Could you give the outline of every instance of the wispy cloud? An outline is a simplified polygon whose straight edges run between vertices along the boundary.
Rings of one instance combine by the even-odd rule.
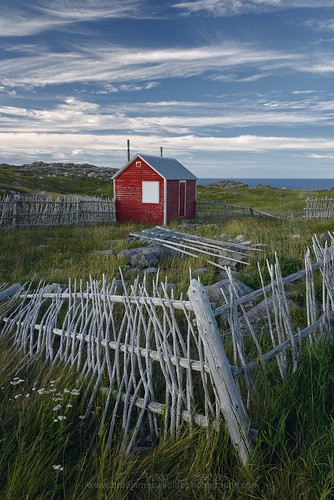
[[[332,7],[333,5],[332,0],[317,0],[316,2],[313,0],[193,0],[189,1],[182,1],[173,4],[173,7],[179,9],[184,13],[188,14],[201,13],[201,14],[205,13],[214,17],[229,16],[252,12],[263,12],[281,9],[304,8]]]
[[[51,107],[41,109],[40,104],[36,109],[14,106],[0,106],[0,124],[3,131],[17,131],[24,132],[29,131],[54,133],[73,132],[82,133],[86,131],[96,134],[107,130],[117,132],[131,130],[137,133],[150,134],[154,133],[179,135],[197,133],[203,135],[209,135],[214,128],[220,135],[223,129],[272,126],[279,127],[289,127],[297,125],[306,126],[333,126],[334,120],[332,113],[334,102],[321,102],[309,100],[292,101],[240,100],[234,100],[227,104],[223,102],[193,101],[170,101],[120,104],[108,105],[101,105],[91,101],[87,101],[73,97],[69,97]]]
[[[314,20],[305,22],[304,24],[308,27],[320,32],[333,32],[334,30],[334,19],[327,19],[325,20]]]
[[[66,0],[35,0],[33,3],[27,2],[21,8],[16,5],[9,5],[2,10],[0,21],[0,37],[20,37],[29,35],[33,35],[50,30],[57,29],[63,29],[70,24],[88,21],[95,21],[100,19],[115,18],[119,19],[126,18],[133,18],[137,19],[145,16],[143,7],[140,0],[114,0],[111,2],[107,0],[71,0],[70,2]]]
[[[157,151],[157,145],[162,145],[175,154],[182,152],[232,152],[252,152],[289,151],[317,151],[319,156],[319,151],[334,153],[334,139],[324,139],[293,137],[276,137],[252,135],[243,135],[232,137],[202,137],[194,135],[185,135],[177,137],[161,137],[157,135],[141,135],[131,134],[132,151]],[[1,133],[0,154],[4,158],[13,147],[17,151],[17,155],[27,156],[48,154],[55,158],[59,156],[74,156],[79,150],[84,154],[94,154],[97,158],[121,151],[125,146],[129,134],[105,134],[101,135],[81,134],[44,134],[33,132],[26,132],[22,133]]]
[[[330,159],[330,160],[334,159],[334,153],[332,154],[323,154],[311,153],[307,155],[309,158],[316,159]]]
[[[206,45],[193,48],[178,47],[159,49],[152,49],[133,47],[125,47],[109,44],[98,45],[82,44],[80,48],[74,47],[63,52],[48,51],[46,48],[36,49],[35,56],[30,53],[19,57],[10,57],[2,61],[1,69],[3,82],[9,85],[30,85],[41,86],[49,84],[56,84],[87,81],[117,83],[150,82],[168,78],[185,78],[198,75],[211,74],[212,78],[219,78],[219,72],[227,68],[253,68],[257,70],[271,71],[276,68],[294,68],[302,63],[306,66],[301,55],[279,51],[257,48],[247,44],[233,43],[226,43],[218,45]],[[20,52],[20,46],[15,49]]]

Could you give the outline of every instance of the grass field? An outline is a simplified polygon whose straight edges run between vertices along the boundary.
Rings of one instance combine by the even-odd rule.
[[[247,467],[240,466],[225,432],[195,430],[192,436],[187,432],[175,441],[163,440],[149,451],[131,455],[126,461],[118,452],[119,444],[117,440],[107,447],[104,438],[97,438],[98,402],[89,421],[85,423],[80,419],[85,403],[83,395],[77,391],[80,381],[75,374],[59,365],[51,368],[40,363],[16,376],[15,362],[6,367],[10,353],[7,338],[0,341],[0,496],[6,499],[68,499],[178,498],[285,499],[329,499],[334,497],[334,426],[333,422],[334,352],[332,345],[325,341],[314,348],[307,347],[297,372],[289,376],[283,384],[274,384],[269,391],[259,382],[261,397],[252,411],[259,432],[256,447]],[[116,254],[128,246],[128,233],[141,228],[133,225],[102,224],[92,227],[53,228],[2,232],[0,236],[0,283],[26,282],[34,277],[51,282],[66,283],[68,278],[98,278],[105,274],[109,279],[118,275],[120,266],[127,280],[135,279],[133,273],[126,268],[124,259]],[[241,234],[253,242],[266,244],[260,257],[251,257],[251,266],[238,269],[237,276],[255,289],[258,285],[257,260],[263,267],[266,258],[272,261],[276,251],[281,262],[283,275],[288,275],[302,267],[304,253],[314,233],[319,235],[333,229],[333,221],[308,221],[292,218],[279,221],[255,218],[230,220],[212,225],[197,225],[188,230],[212,238],[226,232],[231,238]],[[308,193],[264,188],[244,188],[236,190],[212,190],[200,186],[198,198],[252,206],[273,213],[289,214],[303,209]],[[185,293],[189,284],[189,267],[195,269],[206,265],[202,259],[173,257],[161,261],[161,280],[166,275],[170,281],[177,284],[176,294]],[[221,279],[217,270],[211,268],[202,281],[208,284]],[[114,249],[116,255],[97,255],[96,250]],[[317,194],[332,196],[333,192]]]

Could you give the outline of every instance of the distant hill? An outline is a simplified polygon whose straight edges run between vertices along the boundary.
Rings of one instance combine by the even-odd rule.
[[[216,188],[234,189],[235,188],[249,187],[248,184],[239,181],[229,180],[220,180],[218,181],[217,181],[207,185],[207,187]]]
[[[16,165],[12,165],[4,163],[0,163],[0,194],[18,193],[35,194],[41,192],[54,195],[78,194],[82,195],[86,194],[92,196],[105,196],[112,197],[112,178],[118,169],[94,165],[86,163],[82,164],[78,164],[69,162],[58,162],[46,163],[42,161],[37,161],[30,164]]]

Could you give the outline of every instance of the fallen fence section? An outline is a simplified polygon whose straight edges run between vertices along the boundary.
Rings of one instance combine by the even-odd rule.
[[[307,219],[325,219],[334,217],[334,198],[323,197],[321,198],[315,198],[313,199],[307,198],[307,205],[304,209],[304,217]]]
[[[115,208],[115,204],[114,200],[88,197],[62,198],[50,198],[44,199],[38,196],[34,197],[14,197],[6,196],[0,199],[0,229],[50,226],[92,224],[103,222],[116,222]]]
[[[254,208],[250,206],[245,206],[223,203],[225,202],[205,201],[196,202],[196,216],[201,219],[217,221],[217,220],[224,219],[237,218],[252,217],[269,218],[280,219],[281,217],[264,212]]]
[[[225,265],[233,266],[239,264],[249,265],[247,260],[249,252],[260,252],[262,251],[255,245],[237,243],[205,238],[199,236],[181,232],[163,227],[159,226],[137,233],[130,233],[130,237],[150,244],[159,245],[179,253],[197,258],[205,256],[210,258],[205,258],[206,262],[219,268],[225,269]]]
[[[50,293],[50,288],[41,282],[36,289],[14,287],[4,298],[0,309],[1,333],[22,356],[17,373],[38,358],[52,365],[60,361],[81,373],[88,402],[84,417],[88,418],[100,389],[105,392],[105,403],[101,411],[101,427],[106,425],[109,443],[116,432],[123,435],[122,447],[125,454],[162,436],[177,438],[184,426],[189,426],[190,433],[195,426],[218,428],[223,418],[241,462],[245,465],[252,450],[254,434],[248,412],[259,396],[253,371],[262,370],[268,385],[296,370],[303,352],[303,342],[315,343],[325,336],[332,338],[332,323],[334,307],[334,238],[330,236],[330,245],[321,246],[317,238],[313,238],[313,252],[317,260],[312,265],[310,249],[305,253],[305,268],[291,277],[282,278],[278,258],[273,264],[267,263],[270,279],[266,286],[261,274],[262,288],[242,300],[230,269],[226,268],[229,279],[229,293],[224,295],[225,305],[213,311],[204,288],[197,280],[191,280],[187,300],[170,297],[167,290],[167,283],[151,282],[137,278],[131,287],[115,279],[110,283],[91,279],[88,283],[69,281],[65,291],[61,286],[56,293]],[[297,278],[305,288],[305,322],[297,326],[293,324],[290,313],[288,296],[285,289]],[[245,305],[261,295],[266,307],[261,327],[252,322]],[[315,273],[320,273],[322,278],[322,299],[315,299]],[[269,370],[275,375],[268,377]]]

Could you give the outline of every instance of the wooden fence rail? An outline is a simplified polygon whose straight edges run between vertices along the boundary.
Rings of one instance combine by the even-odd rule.
[[[103,222],[115,222],[116,218],[115,211],[115,204],[114,200],[86,197],[62,198],[51,198],[43,199],[39,197],[14,197],[6,196],[0,199],[0,229],[49,226],[91,224]]]
[[[151,282],[137,278],[132,285],[115,279],[111,282],[91,280],[87,283],[73,281],[53,292],[42,282],[36,287],[14,285],[8,288],[0,287],[0,335],[9,341],[13,349],[7,365],[15,362],[15,353],[22,352],[17,374],[37,359],[53,364],[61,361],[82,375],[82,383],[88,398],[85,416],[87,419],[101,389],[106,393],[105,404],[101,411],[101,426],[106,425],[109,442],[117,430],[123,433],[123,451],[128,454],[138,444],[163,436],[177,437],[186,424],[190,431],[196,426],[218,426],[224,421],[241,462],[245,464],[252,450],[254,434],[249,411],[259,394],[253,372],[260,369],[266,378],[270,369],[276,375],[268,378],[268,384],[296,370],[301,359],[304,341],[314,344],[326,335],[331,340],[334,308],[334,237],[330,234],[330,244],[321,246],[317,238],[313,237],[312,250],[317,262],[312,263],[310,248],[306,252],[304,269],[290,277],[282,278],[278,256],[273,264],[268,262],[269,281],[266,285],[260,270],[261,288],[244,298],[240,297],[233,275],[228,267],[229,293],[221,292],[226,305],[213,310],[204,287],[197,280],[191,280],[187,301],[182,297],[177,300],[168,293],[167,283],[159,283],[158,277]],[[298,326],[292,322],[286,289],[298,278],[305,288],[305,318]],[[253,319],[245,304],[263,299],[265,310],[260,329]],[[321,300],[315,298],[315,273],[320,273],[322,280]]]
[[[325,219],[334,217],[334,198],[323,197],[321,198],[307,198],[307,205],[304,209],[304,217],[307,219]]]
[[[258,217],[263,218],[269,218],[280,219],[280,217],[261,211],[250,206],[245,206],[223,203],[225,202],[213,201],[196,201],[196,216],[201,219],[211,220],[216,221],[221,219],[236,218]]]

